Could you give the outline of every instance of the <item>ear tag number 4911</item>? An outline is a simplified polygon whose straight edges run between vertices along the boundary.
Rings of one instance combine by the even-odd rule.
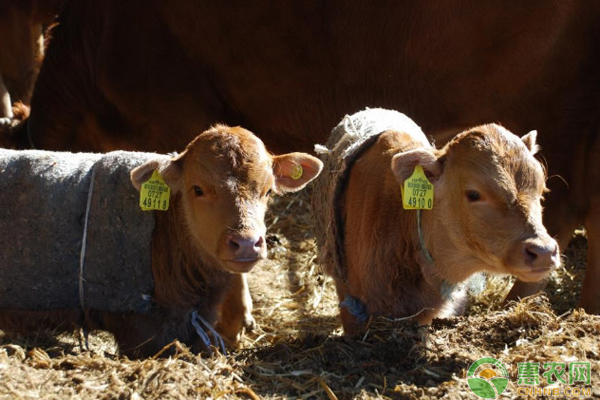
[[[414,170],[413,174],[409,178],[404,181],[404,185],[401,186],[403,206],[404,209],[424,209],[431,210],[433,207],[434,188],[427,178],[421,165],[417,165]]]
[[[158,171],[155,169],[150,179],[141,185],[140,192],[140,208],[145,211],[154,210],[166,211],[169,207],[170,192],[170,188],[166,183]]]

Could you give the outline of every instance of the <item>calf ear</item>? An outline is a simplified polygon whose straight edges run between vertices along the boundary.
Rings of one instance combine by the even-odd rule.
[[[433,182],[439,178],[443,169],[441,164],[438,160],[432,149],[419,148],[417,149],[397,154],[392,158],[391,167],[397,181],[402,185],[406,179],[412,175],[414,168],[418,165],[422,166],[429,180]]]
[[[532,154],[536,154],[538,152],[539,148],[536,141],[537,141],[537,132],[536,130],[532,130],[521,138],[521,139],[526,146],[531,152]]]
[[[150,178],[155,170],[159,171],[165,182],[171,189],[172,194],[177,193],[181,188],[183,174],[182,171],[182,155],[179,156],[170,160],[155,160],[149,161],[137,167],[131,171],[130,176],[133,186],[139,191],[142,184]]]
[[[319,175],[323,167],[323,163],[317,158],[304,153],[291,153],[273,157],[273,172],[275,176],[275,191],[279,194],[298,191]]]

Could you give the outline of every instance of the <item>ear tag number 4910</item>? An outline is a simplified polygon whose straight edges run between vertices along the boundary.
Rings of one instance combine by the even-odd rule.
[[[150,179],[141,185],[140,192],[140,208],[145,211],[154,210],[166,211],[169,207],[170,192],[170,188],[166,183],[158,171],[155,169]]]
[[[422,209],[431,210],[433,207],[434,188],[427,178],[421,165],[417,165],[414,170],[413,174],[409,178],[404,181],[404,185],[401,186],[403,206],[404,209]]]

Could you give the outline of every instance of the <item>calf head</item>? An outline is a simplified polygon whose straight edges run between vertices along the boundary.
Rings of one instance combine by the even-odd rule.
[[[548,234],[542,223],[542,201],[545,190],[545,174],[541,164],[533,157],[537,150],[535,130],[520,139],[502,127],[494,124],[476,127],[458,135],[442,149],[424,148],[398,154],[393,158],[392,167],[397,180],[402,183],[410,175],[417,164],[421,164],[435,187],[434,207],[430,216],[435,222],[437,228],[428,234],[436,244],[436,250],[443,253],[445,259],[460,267],[460,271],[452,271],[454,275],[461,279],[476,271],[486,270],[492,272],[515,274],[521,280],[531,282],[543,279],[551,269],[559,265],[558,244]]]
[[[142,183],[149,179],[155,169],[159,169],[165,181],[171,187],[172,195],[179,199],[175,205],[181,211],[188,231],[200,256],[228,271],[238,273],[248,272],[258,261],[266,257],[265,227],[264,218],[270,193],[281,194],[299,190],[318,175],[322,168],[322,161],[305,153],[293,153],[276,156],[269,155],[262,142],[252,133],[242,128],[217,125],[195,138],[182,153],[166,162],[151,161],[133,170],[131,175],[134,186],[139,189]]]

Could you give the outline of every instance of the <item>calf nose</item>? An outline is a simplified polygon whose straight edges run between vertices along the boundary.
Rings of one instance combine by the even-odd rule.
[[[526,264],[533,268],[550,268],[556,266],[558,263],[558,244],[553,240],[549,242],[543,243],[536,241],[525,242],[523,249]]]
[[[237,233],[232,233],[227,240],[227,246],[235,259],[255,259],[259,257],[264,246],[264,240],[263,236]]]

